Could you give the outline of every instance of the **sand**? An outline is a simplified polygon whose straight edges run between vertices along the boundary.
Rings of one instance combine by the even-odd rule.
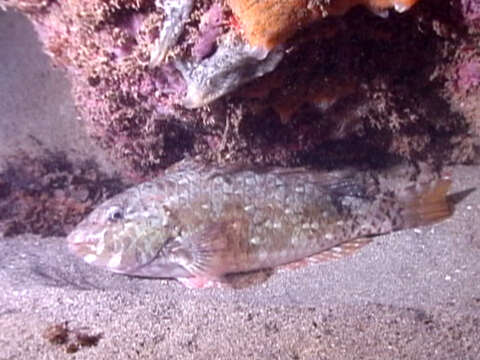
[[[355,256],[338,261],[275,274],[265,283],[242,290],[220,289],[191,290],[174,281],[139,279],[114,274],[89,266],[67,252],[64,238],[42,238],[29,234],[13,238],[0,238],[0,359],[400,359],[480,359],[480,345],[480,191],[475,191],[457,205],[453,217],[435,226],[405,231],[379,237]],[[36,148],[30,136],[34,136],[47,146],[66,149],[74,154],[82,151],[103,157],[91,144],[74,120],[76,116],[67,81],[60,70],[52,70],[28,22],[20,14],[0,13],[0,156],[13,153],[20,147]],[[66,353],[66,345],[53,345],[41,336],[49,325],[67,321],[69,329],[102,335],[96,346],[83,347],[73,354]],[[453,192],[479,186],[480,167],[457,166],[450,169],[453,175]]]

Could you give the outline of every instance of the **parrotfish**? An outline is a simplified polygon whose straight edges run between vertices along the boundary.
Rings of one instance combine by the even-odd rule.
[[[215,285],[228,285],[228,277],[246,275],[280,267],[339,258],[352,253],[366,244],[375,236],[398,230],[432,224],[450,216],[453,211],[446,197],[452,181],[440,178],[424,183],[413,183],[400,190],[392,190],[375,172],[344,170],[327,172],[308,168],[252,168],[236,166],[217,167],[190,161],[182,162],[166,170],[160,178],[139,184],[108,200],[93,211],[67,238],[70,249],[88,263],[116,272],[133,276],[157,278],[175,278],[190,287],[199,288]]]

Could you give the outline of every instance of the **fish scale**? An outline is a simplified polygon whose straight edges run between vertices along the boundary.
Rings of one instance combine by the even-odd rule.
[[[183,162],[166,171],[164,176],[131,189],[105,202],[80,224],[67,239],[72,250],[89,262],[116,272],[138,276],[176,278],[195,287],[222,280],[226,275],[262,270],[297,262],[314,255],[319,259],[337,258],[354,251],[367,242],[358,239],[410,227],[429,224],[449,216],[452,212],[445,198],[451,181],[441,179],[425,184],[416,184],[399,192],[382,187],[377,175],[372,172],[337,171],[327,172],[304,168],[264,168],[216,167],[190,162]]]

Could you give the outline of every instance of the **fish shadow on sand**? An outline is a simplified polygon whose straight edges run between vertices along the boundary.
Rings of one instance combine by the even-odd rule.
[[[39,281],[45,286],[49,287],[64,288],[68,287],[77,290],[100,290],[104,288],[95,284],[89,281],[83,277],[73,278],[71,272],[66,272],[62,271],[57,267],[51,266],[47,266],[35,264],[36,265],[32,265],[30,269],[32,274],[36,276]]]

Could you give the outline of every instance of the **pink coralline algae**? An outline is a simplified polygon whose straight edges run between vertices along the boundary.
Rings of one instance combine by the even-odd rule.
[[[177,98],[183,98],[187,89],[184,79],[179,71],[171,64],[165,64],[153,71],[154,77],[154,83],[157,90],[163,94],[167,94],[173,96]]]
[[[145,15],[140,13],[133,13],[124,17],[120,17],[117,24],[120,28],[124,30],[130,35],[133,37],[137,36],[141,28],[142,28],[143,22],[145,19]]]
[[[116,25],[123,32],[115,34],[116,46],[111,50],[114,56],[114,60],[118,61],[128,56],[133,53],[133,48],[138,44],[136,39],[142,26],[145,16],[140,13],[134,13],[119,18]]]
[[[200,35],[195,44],[192,50],[192,54],[195,59],[199,61],[211,55],[215,50],[217,38],[223,33],[222,26],[224,21],[223,10],[220,4],[215,3],[210,8],[202,17],[200,25]]]
[[[458,84],[461,89],[465,91],[473,91],[480,86],[480,60],[475,62],[471,62],[461,65],[458,71]]]
[[[480,0],[461,0],[463,14],[466,20],[473,23],[477,21],[477,25],[480,25],[480,13]]]

